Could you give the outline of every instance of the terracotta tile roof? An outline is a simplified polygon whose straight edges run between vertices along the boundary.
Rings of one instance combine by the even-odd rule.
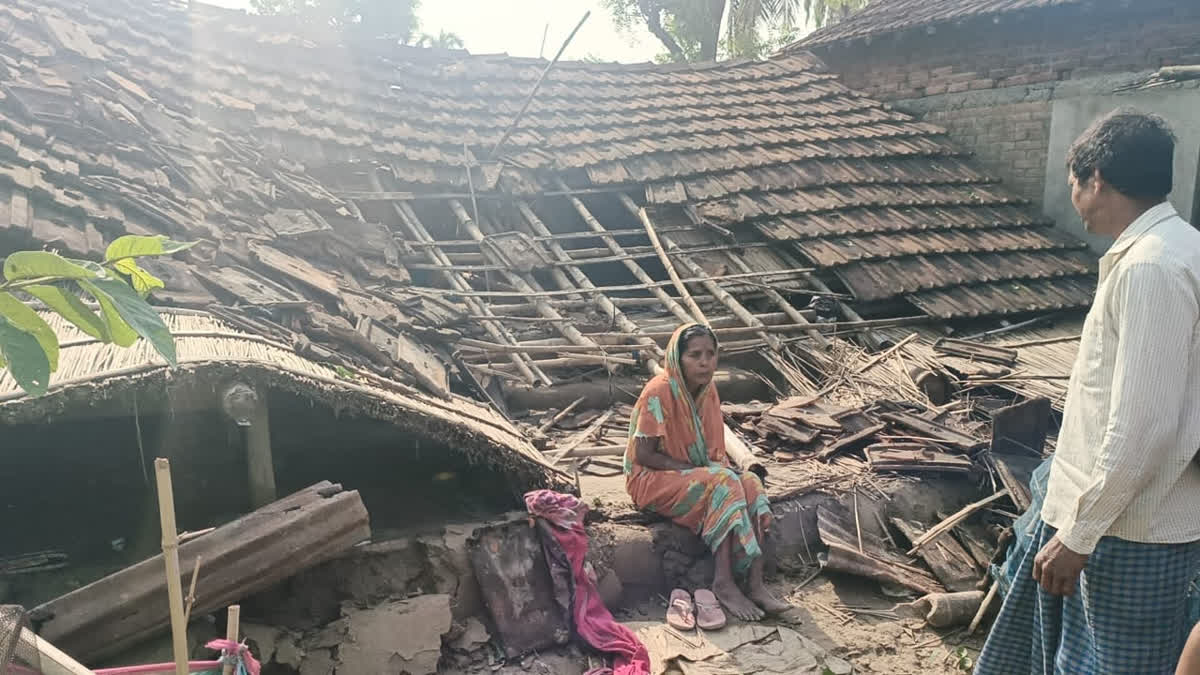
[[[977,17],[998,15],[1011,12],[1065,5],[1081,4],[1084,0],[872,0],[865,8],[842,21],[817,30],[786,49],[802,49],[837,42],[896,32],[913,28],[963,20]]]
[[[733,275],[810,265],[861,301],[902,299],[939,318],[978,316],[1085,306],[1090,300],[1093,264],[1080,243],[1058,235],[1022,201],[978,168],[939,130],[848,89],[806,52],[768,61],[675,66],[560,63],[495,158],[490,156],[544,67],[544,61],[388,46],[348,49],[279,20],[160,0],[0,0],[0,208],[0,247],[30,241],[93,257],[124,231],[209,241],[182,259],[155,266],[167,283],[162,302],[210,309],[239,328],[298,345],[319,360],[339,360],[401,378],[420,368],[462,370],[450,355],[463,335],[506,344],[555,338],[586,348],[588,323],[569,314],[591,296],[560,289],[583,274],[599,287],[627,284],[590,271],[655,257],[629,208],[645,205],[661,228],[687,247],[675,255]],[[554,369],[578,361],[551,355],[485,367],[528,382],[534,360]],[[762,297],[762,284],[720,281],[739,298]],[[596,227],[617,233],[599,251]]]

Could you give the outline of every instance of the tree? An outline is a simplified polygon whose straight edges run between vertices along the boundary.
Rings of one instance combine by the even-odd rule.
[[[417,41],[417,45],[421,47],[447,49],[463,49],[465,45],[461,37],[455,33],[442,30],[436,36],[431,34],[426,33]]]
[[[737,58],[757,58],[799,38],[800,30],[807,24],[821,26],[844,17],[853,11],[865,6],[868,0],[603,0],[618,28],[624,31],[642,23],[668,50],[660,60],[677,62],[715,60],[722,57]],[[721,34],[723,25],[726,30],[723,39]]]
[[[107,248],[104,263],[69,259],[48,251],[24,251],[11,254],[3,261],[3,280],[0,284],[0,368],[8,368],[17,384],[30,395],[41,395],[47,390],[50,376],[58,367],[59,345],[55,332],[23,297],[37,300],[88,335],[102,342],[129,347],[140,337],[146,339],[171,366],[177,365],[174,341],[162,319],[146,300],[150,292],[164,286],[162,282],[137,264],[139,258],[170,255],[189,248],[192,244],[174,242],[165,238],[129,235],[117,239]],[[98,313],[88,306],[80,297],[90,297],[99,307]]]
[[[329,26],[342,32],[368,38],[390,38],[406,44],[410,43],[419,27],[419,22],[416,15],[420,0],[250,0],[251,7],[260,14],[293,16],[310,23]]]

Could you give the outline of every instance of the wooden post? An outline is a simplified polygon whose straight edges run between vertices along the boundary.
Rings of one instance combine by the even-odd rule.
[[[41,675],[93,675],[93,672],[56,647],[27,628],[21,627],[18,639],[21,645],[38,654]]]
[[[188,675],[187,627],[184,616],[181,576],[178,553],[178,533],[176,522],[169,460],[157,457],[155,464],[162,538],[162,547],[165,566],[170,614],[173,652],[177,675]]]
[[[228,607],[227,616],[227,629],[226,636],[227,640],[237,643],[239,639],[240,625],[240,605],[232,605]],[[232,675],[234,667],[233,663],[226,663],[223,667],[223,675]]]
[[[270,423],[266,387],[256,387],[256,405],[249,426],[244,429],[244,436],[246,449],[251,508],[256,509],[277,500],[277,492],[274,473],[273,457],[270,439]]]

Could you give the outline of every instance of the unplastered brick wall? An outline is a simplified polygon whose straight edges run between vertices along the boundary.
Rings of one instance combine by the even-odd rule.
[[[850,87],[924,116],[926,120],[944,125],[955,139],[976,153],[981,163],[1025,196],[1039,203],[1042,197],[1052,100],[1057,83],[1111,74],[1151,71],[1165,65],[1200,64],[1200,0],[1144,0],[1134,3],[1108,0],[970,20],[876,37],[815,47],[813,51]]]
[[[977,160],[990,174],[1002,178],[1011,190],[1036,202],[1040,202],[1044,185],[1050,130],[1051,105],[1049,101],[1036,101],[974,107],[937,109],[928,111],[924,116],[926,120],[943,126],[955,140],[973,151]]]

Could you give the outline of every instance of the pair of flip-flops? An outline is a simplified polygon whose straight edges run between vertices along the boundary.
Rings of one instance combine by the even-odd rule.
[[[697,590],[693,596],[683,589],[674,589],[670,595],[666,618],[668,625],[678,630],[689,631],[698,627],[705,630],[717,630],[726,626],[726,617],[715,595],[708,589]]]

